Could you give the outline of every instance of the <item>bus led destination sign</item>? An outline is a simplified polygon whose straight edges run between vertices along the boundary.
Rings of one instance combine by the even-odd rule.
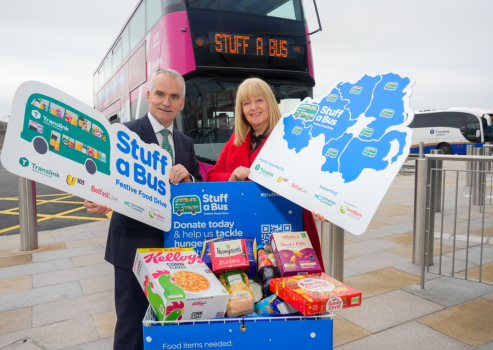
[[[235,54],[257,56],[263,57],[264,56],[290,58],[296,58],[297,54],[304,54],[304,47],[295,44],[294,40],[287,38],[283,38],[271,36],[248,36],[240,34],[209,32],[209,40],[211,52],[226,54]],[[196,42],[199,46],[203,45],[203,41],[199,37]]]

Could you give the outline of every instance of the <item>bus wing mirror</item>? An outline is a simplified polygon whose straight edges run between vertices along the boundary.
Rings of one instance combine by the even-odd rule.
[[[316,0],[313,0],[315,10],[318,22],[319,27],[320,28],[315,31],[308,34],[311,35],[312,35],[320,31],[322,31],[322,28],[319,15],[316,3]]]
[[[481,137],[481,131],[480,130],[476,130],[476,137],[479,138]]]

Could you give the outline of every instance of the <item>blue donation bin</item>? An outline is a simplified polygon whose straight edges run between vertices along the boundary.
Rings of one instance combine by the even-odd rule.
[[[172,350],[199,349],[203,350],[216,349],[250,350],[254,348],[263,349],[291,349],[296,348],[333,349],[333,313],[327,313],[314,316],[296,316],[225,318],[193,321],[159,322],[150,305],[143,321],[144,345],[144,350]]]

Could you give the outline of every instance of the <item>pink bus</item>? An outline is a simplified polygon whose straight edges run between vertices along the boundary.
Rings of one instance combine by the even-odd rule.
[[[302,99],[312,96],[312,89],[315,84],[309,30],[306,24],[302,0],[139,0],[135,8],[94,74],[94,106],[112,122],[124,122],[142,117],[148,112],[146,97],[152,73],[159,68],[170,68],[182,73],[186,82],[186,99],[185,108],[175,120],[175,127],[193,139],[197,157],[202,163],[215,164],[222,149],[234,130],[234,99],[238,85],[247,77],[256,76],[263,78],[272,86],[283,113],[293,110]]]

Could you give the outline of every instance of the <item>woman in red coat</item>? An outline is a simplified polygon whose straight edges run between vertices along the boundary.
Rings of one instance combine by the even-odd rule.
[[[225,146],[214,168],[210,169],[207,175],[207,182],[246,181],[250,171],[250,167],[265,143],[271,132],[281,118],[281,113],[274,95],[267,83],[257,78],[248,78],[240,85],[236,96],[235,111],[235,132]],[[320,246],[320,241],[317,228],[312,213],[303,208],[303,230],[307,232],[322,267],[323,269],[323,264]]]

